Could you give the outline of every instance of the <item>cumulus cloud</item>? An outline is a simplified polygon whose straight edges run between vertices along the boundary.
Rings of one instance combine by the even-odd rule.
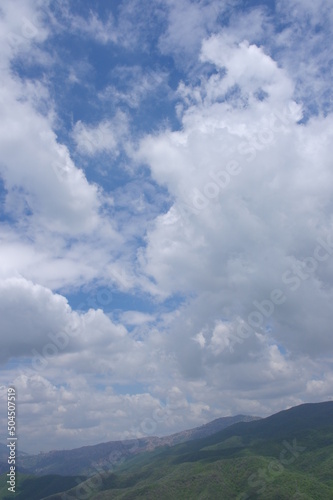
[[[95,266],[98,261],[106,265],[112,257],[112,247],[120,241],[115,228],[116,224],[108,217],[108,198],[96,184],[88,182],[84,173],[74,162],[67,147],[58,138],[54,130],[57,125],[54,103],[47,86],[41,81],[21,78],[10,66],[17,50],[21,54],[28,48],[32,54],[41,50],[38,45],[52,35],[52,25],[45,23],[45,16],[39,4],[25,3],[14,16],[12,3],[7,2],[2,6],[3,14],[1,22],[4,27],[5,37],[1,52],[3,61],[2,83],[0,91],[1,109],[0,144],[2,151],[0,173],[5,192],[3,207],[4,216],[12,220],[13,224],[3,222],[1,226],[1,241],[2,277],[23,276],[48,286],[60,288],[69,284],[86,282],[95,277]],[[85,152],[91,153],[87,145],[94,144],[94,134],[105,139],[100,148],[108,150],[113,146],[114,137],[122,136],[127,127],[124,115],[120,113],[111,128],[110,121],[105,122],[96,130],[85,127],[80,121],[76,129],[78,141]],[[110,242],[101,260],[100,239]],[[29,34],[22,28],[29,21],[36,29]],[[92,239],[87,238],[88,234],[93,235]]]
[[[46,225],[54,231],[72,232],[90,230],[96,225],[97,213],[99,202],[96,187],[88,184],[82,172],[74,164],[66,147],[58,142],[54,129],[52,102],[46,88],[39,82],[22,82],[19,77],[10,71],[10,61],[13,56],[8,46],[3,45],[2,56],[6,58],[7,68],[2,75],[1,98],[2,103],[0,139],[2,152],[1,174],[7,194],[6,195],[5,210],[16,217],[26,218],[31,214],[37,224]],[[18,45],[22,37],[23,50],[30,48],[33,52],[35,43],[45,40],[49,32],[40,21],[41,15],[37,4],[20,2],[22,8],[14,12],[12,3],[6,2],[2,7],[4,14],[1,24],[11,31],[6,35],[8,40],[13,34]],[[35,30],[29,37],[22,27],[29,19],[33,19]],[[42,100],[47,102],[46,112],[42,114],[39,108]]]
[[[75,167],[65,146],[59,144],[47,118],[36,112],[29,102],[19,101],[24,93],[24,88],[9,79],[2,91],[2,98],[5,104],[2,108],[1,125],[1,132],[2,164],[1,171],[7,193],[6,206],[10,213],[14,211],[15,217],[31,213],[39,224],[47,224],[49,228],[58,231],[72,232],[90,230],[95,226],[97,221],[98,197],[96,187],[88,184],[82,172]]]
[[[210,330],[212,337],[209,346],[218,354],[230,345],[229,331],[239,320],[251,322],[253,341],[256,330],[284,347],[293,355],[299,354],[322,356],[330,350],[328,318],[330,314],[329,298],[332,292],[331,269],[331,250],[327,244],[322,245],[323,260],[315,257],[320,238],[326,239],[331,232],[330,211],[330,187],[332,180],[329,149],[332,132],[332,116],[312,118],[306,126],[299,123],[302,118],[301,106],[293,100],[294,85],[287,72],[259,47],[244,42],[230,45],[223,36],[213,36],[202,43],[202,58],[226,70],[202,80],[201,85],[179,87],[184,104],[181,109],[182,129],[178,131],[165,130],[157,135],[148,135],[141,143],[137,156],[147,162],[155,179],[166,187],[176,201],[168,212],[156,219],[154,227],[149,231],[147,248],[141,259],[142,266],[167,293],[196,291],[195,309],[200,303],[207,306],[206,293],[215,299],[207,311],[201,306],[199,319],[193,308],[185,308],[184,316],[194,315],[197,326]],[[271,300],[272,294],[281,299],[266,316],[258,309],[263,300]],[[229,320],[229,325],[219,323],[221,316]],[[191,329],[182,335],[194,337]],[[203,334],[196,339],[203,346]],[[322,338],[319,347],[314,338]],[[291,284],[294,272],[297,283]],[[200,363],[196,369],[200,374]]]
[[[49,290],[20,278],[11,278],[0,282],[0,302],[2,322],[2,328],[4,349],[1,352],[2,362],[6,361],[12,357],[27,356],[31,356],[32,349],[44,344],[48,339],[49,336],[67,326],[69,311],[69,307],[64,297],[55,295]]]

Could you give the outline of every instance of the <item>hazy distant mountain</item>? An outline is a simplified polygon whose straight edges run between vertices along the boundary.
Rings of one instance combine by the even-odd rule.
[[[257,417],[242,415],[237,415],[235,416],[218,418],[208,423],[198,427],[180,432],[164,438],[160,438],[164,441],[163,444],[174,445],[186,441],[191,440],[198,439],[209,436],[218,432],[236,423],[241,422],[249,422],[254,421],[261,420],[261,417]]]
[[[71,450],[51,451],[47,453],[41,453],[37,455],[21,457],[19,462],[20,470],[29,473],[41,475],[51,474],[72,475],[76,475],[80,474],[85,475],[96,473],[96,470],[112,470],[115,464],[144,451],[151,451],[160,446],[171,446],[186,441],[205,437],[213,434],[225,428],[238,422],[247,422],[259,419],[259,417],[254,417],[242,415],[220,418],[196,428],[179,432],[172,435],[160,438],[156,437],[148,437],[135,440],[113,441],[90,446],[83,447]]]

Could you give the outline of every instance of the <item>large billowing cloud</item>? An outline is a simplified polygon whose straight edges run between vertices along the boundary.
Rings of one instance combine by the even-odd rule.
[[[212,63],[217,70],[198,85],[179,85],[180,100],[178,107],[183,129],[179,131],[166,130],[156,135],[149,135],[141,143],[137,156],[150,166],[153,177],[168,189],[175,201],[169,211],[158,218],[147,236],[147,247],[141,256],[141,265],[169,295],[178,292],[196,294],[173,324],[170,343],[186,376],[207,377],[207,373],[231,378],[235,365],[244,382],[249,369],[255,372],[254,387],[265,371],[270,374],[267,392],[273,379],[281,387],[280,375],[291,376],[291,360],[306,356],[316,360],[332,356],[331,326],[332,272],[332,208],[331,197],[332,175],[330,145],[332,140],[333,124],[331,115],[313,117],[307,122],[302,121],[302,106],[293,99],[294,85],[292,78],[262,48],[245,40],[237,41],[223,35],[214,35],[203,42],[200,60]]]

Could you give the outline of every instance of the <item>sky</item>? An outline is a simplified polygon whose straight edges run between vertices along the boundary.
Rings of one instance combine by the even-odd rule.
[[[332,400],[333,374],[332,310],[333,288],[333,113],[332,79],[333,75],[333,4],[328,0],[130,0],[126,1],[32,0],[2,0],[0,8],[0,342],[0,441],[6,442],[6,390],[11,384],[17,389],[19,449],[31,453],[84,446],[107,441],[166,435],[203,424],[222,416],[241,414],[264,416],[302,403]]]

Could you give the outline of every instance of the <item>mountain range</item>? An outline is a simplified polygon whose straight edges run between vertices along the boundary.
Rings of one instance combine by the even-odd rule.
[[[260,500],[333,500],[333,400],[324,403],[306,404],[285,410],[266,418],[234,423],[217,432],[210,433],[219,423],[219,419],[204,426],[168,437],[169,441],[151,450],[125,456],[109,469],[101,467],[88,477],[76,476],[46,476],[40,477],[23,475],[19,478],[17,500],[73,500],[81,497],[90,500],[120,499],[127,500],[142,499],[177,500],[185,499]],[[3,488],[3,475],[0,479],[0,498],[4,500],[11,498]],[[80,449],[101,450],[104,444]]]
[[[20,456],[19,464],[21,472],[38,475],[54,474],[67,475],[89,475],[101,469],[106,470],[113,469],[115,465],[139,453],[147,451],[151,451],[158,447],[167,445],[172,446],[187,441],[209,436],[235,423],[242,422],[246,422],[258,419],[260,418],[242,415],[228,417],[222,417],[196,428],[186,430],[164,437],[154,437],[156,436],[120,441],[112,441],[90,446],[86,446],[70,450],[57,450],[35,455],[26,455]]]

